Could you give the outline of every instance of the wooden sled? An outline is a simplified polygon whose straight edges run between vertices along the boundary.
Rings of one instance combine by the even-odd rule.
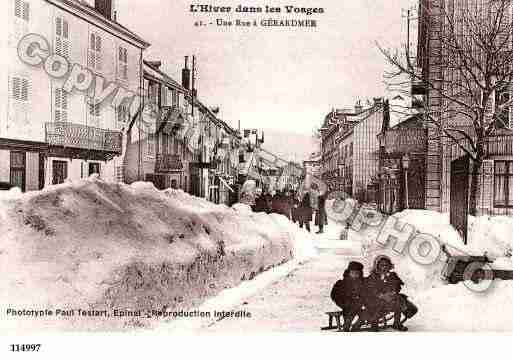
[[[330,330],[337,329],[337,331],[343,331],[343,325],[342,327],[343,317],[343,311],[332,311],[327,313],[329,320],[328,326],[322,327],[319,329],[324,330]],[[392,324],[389,324],[393,321],[394,313],[388,313],[383,317],[378,320],[378,329],[381,330],[392,328]],[[351,331],[354,332],[371,331],[371,326],[367,321],[363,321],[359,329],[353,330],[352,328]],[[404,318],[400,321],[402,325],[408,318],[403,315]],[[332,325],[335,319],[336,325]]]

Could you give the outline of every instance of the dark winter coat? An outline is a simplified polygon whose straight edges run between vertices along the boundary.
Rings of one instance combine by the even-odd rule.
[[[299,208],[300,202],[297,198],[293,198],[292,201],[291,214],[293,222],[294,221],[298,221],[299,219]]]
[[[330,295],[331,299],[335,302],[335,304],[345,311],[356,312],[360,311],[362,307],[363,303],[363,299],[362,295],[365,287],[363,278],[353,279],[348,276],[346,271],[344,275],[343,279],[337,281],[333,287]]]
[[[312,221],[312,217],[313,211],[311,207],[310,200],[310,194],[306,193],[303,198],[298,209],[299,219],[302,222],[310,222]]]
[[[315,221],[315,225],[319,226],[322,222],[322,224],[327,224],[327,215],[326,211],[325,204],[326,199],[324,195],[320,195],[318,199],[318,208],[316,212]]]
[[[364,300],[366,307],[368,307],[370,311],[378,314],[385,313],[397,310],[401,305],[403,299],[399,294],[404,283],[396,273],[392,271],[388,272],[385,274],[381,274],[373,270],[370,275],[365,280],[365,296]],[[380,298],[381,294],[393,293],[391,300],[387,300]]]
[[[254,207],[253,208],[254,211],[257,212],[268,212],[267,203],[266,199],[264,195],[261,195],[256,198]]]

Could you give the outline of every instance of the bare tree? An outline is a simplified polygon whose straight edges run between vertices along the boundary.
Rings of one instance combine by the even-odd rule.
[[[436,27],[439,35],[435,35],[440,44],[440,63],[428,66],[440,66],[438,71],[426,71],[420,64],[427,53],[421,55],[414,64],[414,55],[407,44],[401,49],[386,49],[377,44],[379,49],[392,69],[384,75],[391,88],[405,90],[405,85],[410,86],[412,82],[422,83],[432,98],[438,97],[441,105],[424,108],[424,118],[428,125],[435,127],[438,138],[445,137],[449,142],[457,145],[472,161],[469,207],[470,214],[476,215],[479,183],[478,177],[486,152],[486,145],[490,137],[494,136],[498,128],[509,126],[509,109],[511,102],[509,94],[513,75],[512,27],[511,10],[511,0],[469,0],[464,2],[455,0],[430,0],[420,2],[419,19],[421,26]],[[422,30],[419,35],[419,41],[423,40]],[[438,51],[432,47],[427,51]]]

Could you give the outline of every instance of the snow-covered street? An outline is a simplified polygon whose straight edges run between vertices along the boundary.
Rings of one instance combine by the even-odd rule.
[[[318,331],[320,327],[327,324],[326,310],[337,310],[329,296],[332,285],[341,275],[350,260],[355,258],[360,259],[361,252],[357,243],[349,243],[336,240],[320,239],[316,244],[320,247],[319,256],[294,270],[285,277],[273,283],[257,294],[244,300],[235,310],[246,310],[252,314],[251,319],[241,319],[227,318],[216,322],[204,329],[212,331]],[[339,243],[350,244],[345,246]]]

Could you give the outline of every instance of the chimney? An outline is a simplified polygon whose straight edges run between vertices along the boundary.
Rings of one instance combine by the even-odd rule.
[[[362,112],[363,110],[363,105],[362,107],[361,102],[362,101],[358,100],[355,105],[355,113],[358,114]]]
[[[113,20],[115,11],[114,10],[114,3],[113,5],[114,0],[95,0],[95,10],[99,12],[101,14],[106,18],[110,20]]]
[[[182,86],[186,89],[190,89],[190,79],[191,73],[188,67],[188,56],[185,56],[185,66],[182,70]]]
[[[147,62],[149,65],[158,69],[162,66],[162,61],[147,61]]]

